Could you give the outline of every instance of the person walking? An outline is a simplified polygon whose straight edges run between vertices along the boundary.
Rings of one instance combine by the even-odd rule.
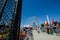
[[[38,33],[40,33],[40,27],[37,28]]]

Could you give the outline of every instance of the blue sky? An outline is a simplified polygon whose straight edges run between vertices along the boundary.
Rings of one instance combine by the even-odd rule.
[[[50,22],[54,17],[54,19],[59,21],[60,19],[60,0],[23,0],[22,3],[22,8],[21,21],[21,25],[22,25],[26,24],[28,19],[33,16],[35,16],[39,18],[40,19],[40,23],[44,23],[42,22],[47,21],[46,16],[47,14],[49,16]]]

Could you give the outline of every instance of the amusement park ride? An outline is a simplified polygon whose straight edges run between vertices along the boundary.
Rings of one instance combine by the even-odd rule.
[[[19,32],[20,26],[20,24],[21,12],[22,0],[0,0],[0,40],[19,40],[19,33],[20,31]]]
[[[47,16],[47,21],[49,21],[44,23],[44,27],[48,29],[45,29],[48,31],[45,31],[49,34],[60,33],[60,29],[57,27],[60,27],[58,22],[56,20],[55,22],[53,18],[51,23],[50,23],[48,15]]]

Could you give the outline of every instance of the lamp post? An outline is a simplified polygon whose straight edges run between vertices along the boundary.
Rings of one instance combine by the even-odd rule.
[[[50,23],[49,18],[47,14],[47,19],[49,25]]]

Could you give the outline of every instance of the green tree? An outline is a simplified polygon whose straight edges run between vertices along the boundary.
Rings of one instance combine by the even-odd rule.
[[[59,27],[60,25],[60,20],[58,23]]]
[[[44,24],[41,24],[41,27],[44,27]]]
[[[60,20],[58,23],[58,27],[60,30]]]

